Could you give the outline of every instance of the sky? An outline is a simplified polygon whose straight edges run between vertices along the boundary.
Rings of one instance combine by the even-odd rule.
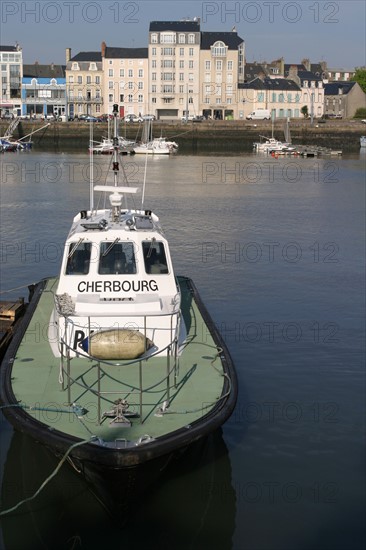
[[[105,41],[107,46],[122,47],[148,47],[149,21],[160,20],[164,21],[200,17],[202,31],[230,31],[235,27],[240,37],[244,39],[247,62],[273,61],[283,56],[286,63],[298,63],[306,57],[312,62],[326,61],[329,68],[350,69],[366,65],[366,1],[360,0],[316,1],[298,0],[294,2],[278,0],[248,1],[205,1],[201,2],[164,0],[127,1],[111,0],[95,1],[73,0],[39,1],[1,0],[0,45],[13,45],[18,42],[23,50],[23,63],[30,64],[37,61],[41,64],[65,64],[65,48],[70,47],[74,56],[81,51],[100,51],[101,41]]]

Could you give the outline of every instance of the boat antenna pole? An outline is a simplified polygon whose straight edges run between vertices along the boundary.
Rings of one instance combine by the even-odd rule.
[[[141,210],[143,210],[144,204],[145,191],[146,183],[147,168],[148,156],[148,151],[146,147],[145,160],[144,176],[143,187],[142,197],[141,206]]]
[[[93,153],[92,149],[93,139],[93,122],[91,122],[90,125],[90,190],[90,207],[91,217],[93,216],[94,204],[93,182]]]
[[[113,118],[114,124],[113,131],[114,129],[113,136],[113,160],[112,167],[114,175],[114,187],[118,186],[119,162],[118,157],[119,149],[118,126],[118,104],[113,104]],[[120,205],[113,205],[113,218],[115,222],[119,219],[120,209]]]
[[[114,182],[114,186],[117,187],[118,183],[118,176],[119,168],[118,155],[119,145],[118,134],[118,130],[117,126],[118,122],[117,118],[118,114],[118,104],[114,104],[113,107],[114,133],[113,131],[113,162]]]

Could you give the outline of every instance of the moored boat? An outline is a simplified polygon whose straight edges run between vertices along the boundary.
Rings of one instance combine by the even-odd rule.
[[[105,154],[112,155],[114,152],[114,144],[112,138],[103,138],[100,142],[91,140],[89,146],[89,152],[96,154]],[[120,153],[127,153],[132,152],[135,142],[131,141],[119,136],[118,139],[118,145]]]
[[[7,352],[0,370],[0,398],[4,414],[17,430],[28,434],[61,458],[67,457],[76,470],[92,485],[94,491],[112,512],[120,514],[158,477],[170,460],[202,440],[225,422],[232,412],[237,399],[237,380],[230,355],[190,279],[175,276],[167,240],[162,230],[158,216],[144,207],[144,189],[140,209],[129,204],[137,194],[138,188],[118,185],[118,140],[115,140],[113,165],[114,185],[95,186],[92,191],[109,197],[110,208],[94,209],[94,193],[90,193],[90,207],[75,216],[64,247],[65,252],[58,277],[45,279],[38,284],[21,324]],[[114,107],[115,136],[117,128],[118,105]]]

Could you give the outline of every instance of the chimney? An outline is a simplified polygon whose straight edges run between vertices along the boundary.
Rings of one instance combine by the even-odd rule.
[[[101,45],[101,55],[103,59],[105,56],[106,44],[104,40]]]
[[[309,70],[310,72],[311,68],[310,60],[306,58],[302,60],[302,63],[305,67],[308,72]]]
[[[66,64],[70,61],[71,57],[71,48],[66,48]]]

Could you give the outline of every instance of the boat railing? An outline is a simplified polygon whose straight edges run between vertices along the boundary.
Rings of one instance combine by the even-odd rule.
[[[63,391],[67,391],[67,400],[70,405],[77,400],[72,391],[73,386],[81,389],[84,394],[87,390],[97,397],[97,413],[98,423],[101,424],[105,417],[102,411],[102,401],[113,403],[112,396],[118,396],[118,402],[127,401],[131,396],[138,395],[139,420],[142,424],[148,415],[143,415],[144,405],[148,404],[145,398],[150,396],[153,388],[164,388],[164,402],[169,403],[172,389],[177,387],[179,336],[181,321],[181,313],[179,309],[171,312],[159,314],[138,314],[133,320],[133,330],[139,330],[145,337],[145,351],[139,358],[116,361],[98,358],[79,349],[76,351],[68,339],[67,334],[75,334],[75,330],[85,328],[85,324],[79,325],[75,320],[75,316],[62,315],[65,321],[64,336],[60,340],[60,382]],[[143,367],[155,358],[161,358],[166,364],[165,375],[146,388],[143,383]],[[117,366],[123,366],[123,368],[138,368],[138,379],[136,386],[132,387],[122,380],[118,380],[110,373],[110,369]],[[168,342],[162,347],[147,349],[146,344],[148,335],[151,331],[169,333]],[[91,363],[90,367],[83,370],[81,375],[73,374],[72,361],[75,355]],[[151,324],[152,318],[170,317],[169,323],[163,327]],[[112,378],[117,384],[116,389],[103,389],[103,379],[106,375],[108,379]],[[96,376],[91,383],[86,383],[86,374],[94,369],[96,369]],[[93,317],[87,316],[88,335],[93,332]],[[111,326],[103,326],[103,331],[116,329],[115,323]],[[131,315],[119,313],[119,317],[129,317],[131,323]],[[98,320],[108,316],[98,315]],[[141,319],[140,324],[136,322],[137,317]]]

